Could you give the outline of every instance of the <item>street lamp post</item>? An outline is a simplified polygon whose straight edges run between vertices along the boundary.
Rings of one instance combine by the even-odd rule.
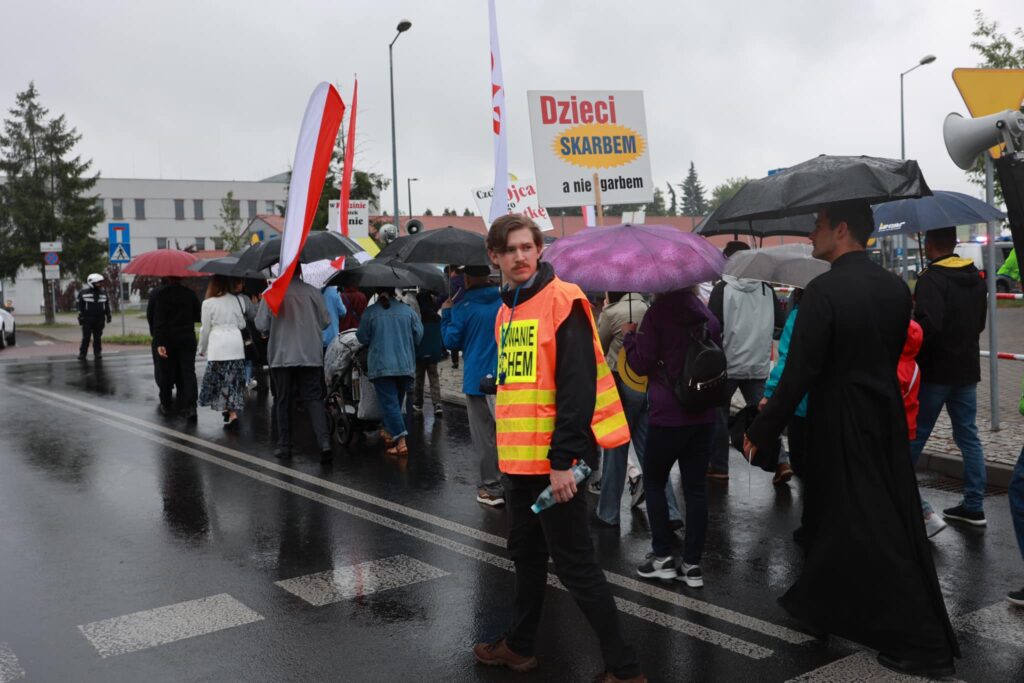
[[[411,26],[411,22],[406,19],[402,19],[398,24],[396,28],[397,32],[395,37],[389,45],[389,64],[390,86],[392,142],[393,170],[393,208],[395,215],[395,225],[399,228],[399,200],[397,180],[397,163],[395,117],[394,82],[393,73],[393,46],[403,32],[407,31]]]
[[[901,149],[901,160],[905,160],[906,156],[905,151],[904,96],[904,76],[909,73],[922,66],[932,63],[936,60],[936,56],[928,54],[921,58],[917,64],[900,74],[900,127]],[[902,272],[904,280],[909,280],[908,255],[908,239],[905,233],[901,237],[901,248],[903,253],[902,262]]]
[[[407,178],[408,205],[409,217],[412,218],[413,216],[411,197],[411,182],[420,180],[417,178]]]

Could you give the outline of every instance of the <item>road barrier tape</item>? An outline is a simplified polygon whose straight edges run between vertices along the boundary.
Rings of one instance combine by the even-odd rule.
[[[1024,294],[1002,293],[996,293],[996,298],[1000,300],[1024,300]]]
[[[1000,352],[996,352],[996,357],[1000,359],[1020,361],[1024,361],[1024,354],[1019,354]],[[990,357],[990,352],[986,350],[982,350],[980,353],[981,357],[988,358]]]

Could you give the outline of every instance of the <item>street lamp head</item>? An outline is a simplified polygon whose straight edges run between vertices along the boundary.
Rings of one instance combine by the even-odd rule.
[[[919,62],[920,65],[926,65],[936,61],[936,56],[929,54],[921,58]]]
[[[410,29],[412,24],[410,20],[404,19],[399,22],[397,26],[397,30],[399,33],[404,32]]]
[[[419,179],[420,178],[412,177],[407,180],[412,181],[418,181]]]

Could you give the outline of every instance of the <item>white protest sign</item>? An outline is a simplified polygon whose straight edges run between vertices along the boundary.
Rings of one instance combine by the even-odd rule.
[[[369,220],[369,200],[354,199],[349,201],[348,228],[348,236],[354,239],[368,236]],[[341,233],[340,224],[340,200],[329,200],[328,207],[328,230]]]
[[[602,204],[623,204],[653,202],[649,148],[642,91],[527,91],[535,171],[539,203],[546,207],[584,206],[595,202],[594,173],[598,174]]]
[[[518,213],[526,215],[535,221],[542,231],[554,230],[554,227],[546,210],[538,204],[536,185],[532,179],[523,179],[514,181],[510,179],[508,185],[507,203],[509,213]],[[473,194],[478,210],[485,220],[489,217],[494,187],[488,186],[473,188]]]

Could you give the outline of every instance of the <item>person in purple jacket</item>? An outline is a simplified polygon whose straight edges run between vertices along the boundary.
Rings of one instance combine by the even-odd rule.
[[[708,523],[706,476],[711,449],[715,415],[713,407],[694,413],[682,407],[675,397],[671,382],[681,375],[693,326],[706,325],[710,338],[721,345],[721,330],[718,320],[697,296],[695,287],[659,295],[644,317],[642,329],[638,332],[636,324],[628,323],[622,326],[628,363],[635,371],[648,376],[649,428],[644,465],[644,488],[652,537],[652,552],[636,571],[643,578],[677,579],[692,588],[703,587],[703,579],[700,564]],[[685,536],[682,560],[678,563],[670,548],[672,538],[665,489],[672,467],[678,461],[685,502]]]

